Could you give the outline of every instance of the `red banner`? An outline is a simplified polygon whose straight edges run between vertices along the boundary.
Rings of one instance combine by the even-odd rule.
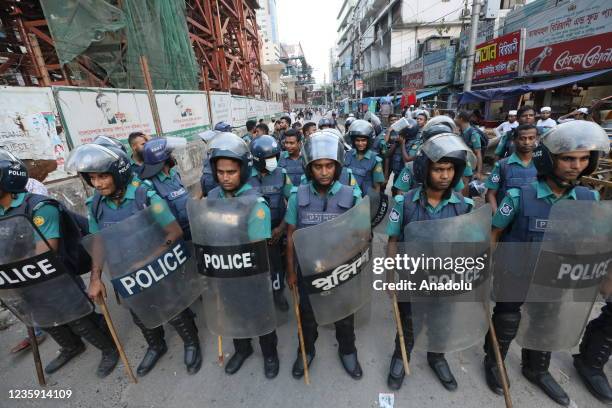
[[[570,73],[609,68],[612,68],[612,32],[606,33],[526,50],[525,55],[525,59],[524,76]]]
[[[473,82],[487,82],[514,78],[518,76],[520,67],[521,35],[521,31],[519,30],[490,40],[480,44],[476,47],[474,65],[474,69]]]

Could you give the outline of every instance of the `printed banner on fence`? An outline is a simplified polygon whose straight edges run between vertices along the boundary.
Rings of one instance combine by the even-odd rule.
[[[56,160],[58,170],[50,174],[49,179],[57,179],[65,176],[63,169],[66,149],[64,142],[58,132],[58,124],[57,111],[50,88],[34,87],[1,87],[0,92],[0,145],[22,160]]]
[[[244,126],[247,119],[248,103],[248,99],[244,97],[236,96],[232,96],[232,127],[240,127]]]
[[[213,128],[215,124],[223,121],[224,122],[232,124],[232,98],[229,93],[217,92],[210,92],[211,103],[212,117],[212,121],[211,121]]]
[[[183,137],[193,141],[199,133],[210,128],[210,122],[206,94],[202,92],[174,91],[155,91],[155,95],[159,113],[163,135],[168,136]]]
[[[103,88],[63,87],[54,87],[55,98],[64,124],[68,141],[73,147],[93,141],[97,136],[102,135],[113,137],[126,142],[130,133],[137,131],[152,135],[156,134],[153,117],[146,91],[142,90],[135,90]]]

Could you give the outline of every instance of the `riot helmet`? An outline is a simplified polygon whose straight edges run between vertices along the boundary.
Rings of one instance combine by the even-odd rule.
[[[355,139],[359,137],[367,139],[367,148],[368,150],[371,146],[375,137],[373,128],[372,124],[364,120],[360,119],[354,121],[348,129],[348,134],[352,147],[355,148]]]
[[[349,116],[346,120],[344,124],[345,132],[348,132],[348,130],[351,125],[356,119],[354,116]]]
[[[335,180],[339,179],[344,161],[345,150],[341,138],[331,132],[323,131],[318,131],[305,141],[302,147],[302,159],[306,177],[311,181],[313,176],[310,166],[314,161],[321,159],[328,159],[336,162]]]
[[[425,141],[434,136],[439,134],[448,133],[454,133],[452,127],[448,126],[446,122],[441,122],[431,126],[427,125],[422,129],[421,136],[424,142]]]
[[[325,128],[333,128],[334,126],[332,119],[325,117],[324,117],[319,120],[318,125],[317,125],[319,130],[321,130]]]
[[[127,150],[125,146],[120,141],[115,138],[103,135],[101,135],[96,137],[93,141],[93,143],[109,147],[112,147],[117,148],[121,150],[125,153],[127,154]]]
[[[539,176],[550,176],[559,186],[566,186],[574,184],[576,182],[569,182],[560,179],[554,175],[555,157],[561,154],[582,151],[586,151],[590,152],[589,164],[581,173],[578,178],[592,173],[597,168],[599,158],[602,154],[607,154],[610,149],[610,144],[609,139],[605,131],[600,126],[593,122],[587,121],[571,121],[560,124],[542,136],[540,141],[534,151],[532,160],[537,170]]]
[[[432,162],[450,162],[454,164],[454,176],[449,189],[452,190],[460,181],[466,168],[468,161],[473,168],[476,164],[476,158],[471,150],[465,143],[461,137],[451,133],[444,133],[433,136],[423,143],[415,160],[413,167],[415,180],[427,187],[428,181],[429,168]]]
[[[262,135],[252,140],[249,147],[253,157],[253,166],[260,172],[266,169],[271,172],[276,168],[280,155],[281,149],[279,144],[274,137],[267,135]],[[275,160],[275,163],[270,163],[271,160]]]
[[[214,128],[215,131],[224,132],[231,132],[231,125],[226,122],[222,121],[216,124]]]
[[[174,137],[167,137],[165,138],[155,138],[150,140],[145,143],[143,153],[144,164],[142,169],[139,174],[141,178],[146,179],[158,174],[167,162],[172,168],[176,163],[175,159],[172,156],[172,152],[177,149],[186,147],[186,139]]]
[[[86,182],[89,186],[93,187],[89,173],[106,173],[111,174],[114,182],[116,191],[125,189],[132,177],[132,173],[129,159],[126,153],[117,148],[92,143],[79,146],[70,153],[65,166],[67,170],[77,172]]]
[[[454,120],[448,116],[444,115],[439,115],[428,120],[423,129],[422,129],[424,133],[429,127],[432,127],[436,125],[443,124],[447,125],[451,130],[451,133],[457,133],[457,127]]]
[[[14,194],[24,192],[26,191],[26,187],[28,180],[28,173],[27,168],[24,163],[10,152],[1,147],[0,148],[0,191]]]
[[[211,140],[210,145],[210,162],[215,182],[219,183],[216,164],[217,160],[221,158],[225,158],[234,160],[240,163],[240,181],[242,186],[247,181],[251,174],[253,163],[252,155],[246,142],[241,138],[230,132],[222,132]]]

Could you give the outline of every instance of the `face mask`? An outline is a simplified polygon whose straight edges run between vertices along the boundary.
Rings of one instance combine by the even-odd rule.
[[[270,173],[274,171],[278,166],[278,163],[276,158],[274,156],[273,158],[269,158],[265,160],[266,165],[265,166],[266,170],[270,172]]]

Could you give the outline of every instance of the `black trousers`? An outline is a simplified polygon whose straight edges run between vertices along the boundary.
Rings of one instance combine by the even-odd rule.
[[[259,337],[259,342],[261,349],[264,358],[273,357],[277,355],[277,343],[278,341],[276,331],[275,331]],[[252,350],[251,339],[249,338],[242,339],[233,339],[233,343],[235,348],[235,351],[241,353],[247,353]]]
[[[301,272],[298,271],[298,286],[300,297],[300,308],[302,328],[304,339],[306,354],[312,354],[315,350],[315,343],[318,337],[318,325],[315,319],[314,313],[307,294],[301,281]],[[355,341],[356,340],[354,328],[354,315],[351,315],[334,323],[335,327],[335,334],[338,344],[340,354],[351,354],[356,352]],[[298,353],[300,349],[298,343]]]
[[[407,354],[410,355],[414,345],[414,338],[412,322],[411,309],[411,302],[398,302],[398,306],[404,339],[404,343],[406,348]],[[396,333],[395,340],[395,346],[394,350],[393,357],[401,358],[401,347],[399,333]]]
[[[133,321],[141,331],[149,347],[155,348],[159,348],[164,342],[165,331],[164,330],[163,325],[152,329],[146,328],[138,316],[130,309]],[[172,319],[168,323],[171,325],[179,324],[183,320],[194,320],[195,314],[188,308]]]

